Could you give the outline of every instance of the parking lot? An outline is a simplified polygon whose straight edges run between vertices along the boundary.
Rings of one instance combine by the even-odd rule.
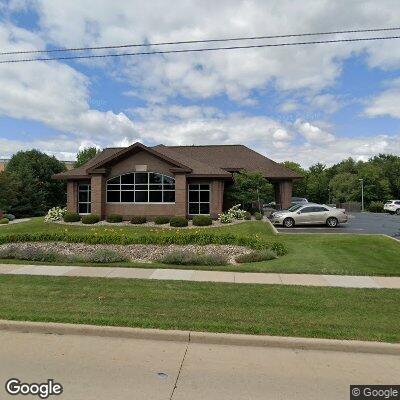
[[[347,233],[370,234],[385,234],[400,240],[400,216],[380,213],[362,212],[364,213],[355,213],[349,214],[349,220],[347,224],[342,224],[335,228],[329,228],[325,226],[311,226],[309,225],[297,226],[293,228],[284,228],[276,225],[278,232],[283,233]]]

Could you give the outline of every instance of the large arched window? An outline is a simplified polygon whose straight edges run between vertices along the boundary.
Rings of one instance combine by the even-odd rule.
[[[175,203],[175,178],[160,173],[150,172],[134,172],[112,178],[107,181],[107,203]]]

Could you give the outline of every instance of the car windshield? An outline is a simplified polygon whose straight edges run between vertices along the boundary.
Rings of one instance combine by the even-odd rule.
[[[303,204],[297,204],[292,206],[287,210],[291,212],[295,211],[300,208],[303,207]]]

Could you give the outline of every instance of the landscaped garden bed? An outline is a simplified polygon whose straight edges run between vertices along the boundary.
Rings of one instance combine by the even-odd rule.
[[[229,245],[172,245],[150,245],[136,244],[130,245],[98,244],[71,243],[61,242],[24,242],[22,243],[16,243],[0,245],[0,259],[8,259],[12,258],[36,261],[53,261],[88,262],[110,263],[126,261],[147,262],[162,262],[166,256],[174,260],[180,260],[182,254],[189,254],[192,258],[192,262],[196,262],[193,258],[193,256],[210,256],[208,263],[214,262],[221,264],[236,263],[236,258],[247,254],[251,254],[252,250],[243,246]],[[204,257],[199,259],[204,261]]]
[[[42,217],[36,217],[23,224],[7,225],[0,228],[0,244],[23,242],[49,242],[53,241],[73,243],[100,244],[123,244],[192,245],[224,244],[241,246],[257,250],[268,248],[274,245],[279,249],[282,245],[286,254],[273,260],[254,262],[257,257],[250,257],[253,261],[240,264],[221,266],[196,266],[195,269],[252,272],[297,273],[353,275],[400,276],[400,243],[381,235],[331,234],[327,235],[305,234],[295,234],[275,235],[270,224],[263,221],[248,221],[238,224],[229,224],[220,228],[188,229],[161,229],[157,227],[145,227],[129,224],[122,226],[95,225],[90,227],[45,223]],[[121,262],[117,266],[134,267],[147,267],[190,269],[194,267],[181,264],[176,266],[158,263],[152,264],[147,263]],[[19,262],[12,260],[5,260],[5,262]],[[58,265],[64,264],[58,261]]]

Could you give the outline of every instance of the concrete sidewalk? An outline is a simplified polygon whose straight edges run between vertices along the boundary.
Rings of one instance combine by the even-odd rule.
[[[144,279],[169,280],[176,280],[212,282],[241,283],[294,285],[355,288],[385,288],[400,289],[400,277],[353,276],[339,275],[288,274],[268,273],[257,273],[191,270],[167,269],[126,268],[95,267],[28,265],[0,264],[0,274],[29,275],[58,276],[94,277],[113,278]]]

